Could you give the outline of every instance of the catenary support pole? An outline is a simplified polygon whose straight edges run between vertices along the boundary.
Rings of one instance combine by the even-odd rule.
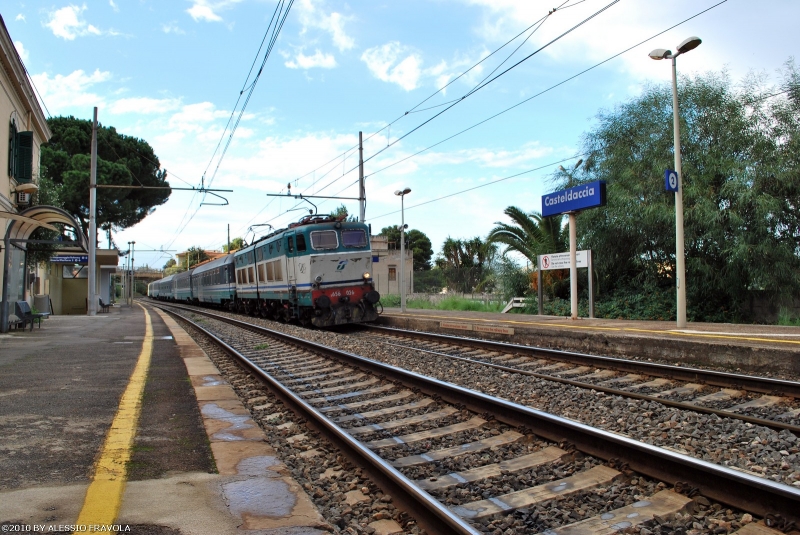
[[[88,298],[87,315],[92,316],[96,316],[98,306],[96,273],[97,269],[96,255],[97,243],[97,224],[96,220],[97,208],[96,190],[97,182],[97,115],[98,109],[94,106],[93,117],[91,149],[90,178],[90,184],[89,189],[90,197],[89,246],[88,271]]]
[[[365,208],[366,202],[365,185],[364,170],[362,133],[360,130],[359,135],[359,188],[360,222],[365,223]]]

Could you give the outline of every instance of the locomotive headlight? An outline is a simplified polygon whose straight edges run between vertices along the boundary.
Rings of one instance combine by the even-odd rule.
[[[315,277],[315,281],[318,283],[320,283],[322,281],[322,277],[323,276],[319,275]]]
[[[363,274],[363,278],[366,280],[368,280],[370,277],[370,273],[368,272],[364,272]]]

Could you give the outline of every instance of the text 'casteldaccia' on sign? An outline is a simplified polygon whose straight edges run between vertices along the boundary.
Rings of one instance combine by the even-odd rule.
[[[542,215],[545,217],[606,205],[606,183],[603,181],[596,181],[586,184],[548,194],[542,196]]]

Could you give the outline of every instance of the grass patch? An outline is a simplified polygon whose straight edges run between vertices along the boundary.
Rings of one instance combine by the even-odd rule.
[[[781,307],[779,311],[777,321],[777,325],[784,326],[800,326],[800,318],[793,316],[789,310],[785,307]]]
[[[434,302],[426,298],[415,298],[407,299],[406,304],[407,308],[412,309],[445,310],[462,311],[493,312],[500,312],[505,305],[498,302],[485,302],[457,296],[451,296],[445,298],[438,302]],[[387,295],[381,297],[381,302],[384,307],[400,307],[400,295]]]
[[[268,343],[262,343],[255,346],[254,347],[255,350],[262,350],[270,348]]]

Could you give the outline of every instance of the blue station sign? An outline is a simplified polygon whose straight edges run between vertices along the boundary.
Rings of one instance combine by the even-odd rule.
[[[67,256],[59,256],[51,257],[50,262],[54,263],[85,264],[88,263],[88,255],[71,255]]]
[[[568,189],[548,194],[542,196],[542,213],[543,217],[562,214],[606,205],[606,183],[603,181],[596,181]]]

